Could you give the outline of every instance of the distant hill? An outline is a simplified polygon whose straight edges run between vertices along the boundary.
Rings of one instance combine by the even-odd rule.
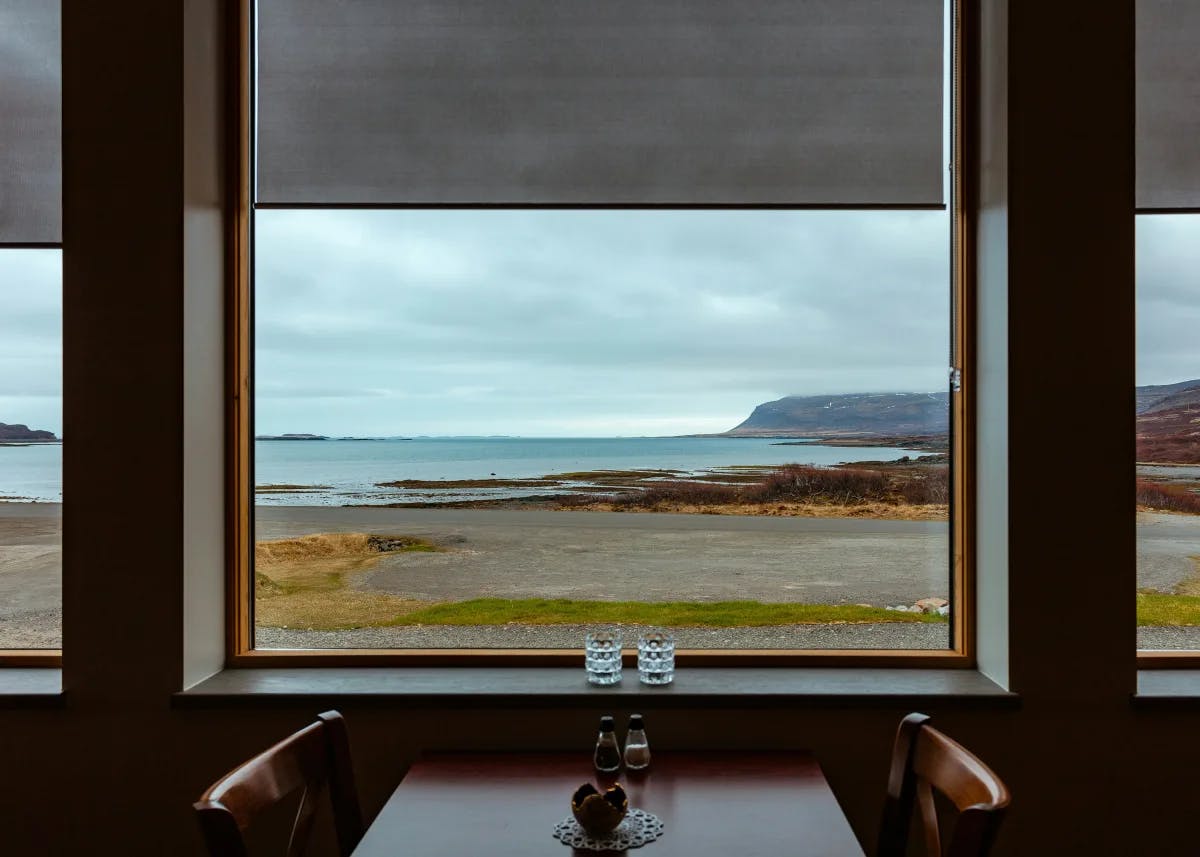
[[[948,393],[889,393],[810,396],[789,396],[759,405],[745,421],[724,434],[728,436],[778,437],[782,436],[831,437],[923,435],[937,435],[948,433]]]
[[[948,395],[944,393],[878,393],[811,396],[790,396],[758,405],[744,422],[722,434],[737,437],[811,437],[824,439],[917,436],[944,436],[948,431]],[[1140,462],[1200,463],[1200,379],[1171,384],[1136,387],[1135,405],[1137,416],[1137,457]]]
[[[1138,462],[1163,463],[1187,463],[1200,464],[1200,379],[1175,384],[1139,387],[1136,398],[1137,420],[1137,458]]]
[[[323,441],[331,439],[327,436],[305,433],[287,433],[280,435],[257,435],[254,440],[267,441]]]
[[[1136,413],[1141,414],[1164,406],[1168,407],[1200,402],[1200,379],[1196,379],[1167,385],[1151,385],[1136,387]]]
[[[33,430],[23,424],[12,424],[0,423],[0,441],[55,441],[59,439],[51,432],[42,430]]]

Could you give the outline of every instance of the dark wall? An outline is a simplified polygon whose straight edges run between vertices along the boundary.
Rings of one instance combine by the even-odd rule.
[[[1014,0],[1009,4],[1008,163],[987,165],[991,182],[1007,174],[1007,194],[996,194],[1008,227],[992,233],[989,258],[1005,258],[1009,293],[1009,669],[1021,708],[956,705],[927,706],[939,725],[979,752],[1010,783],[1016,799],[997,851],[1001,854],[1191,854],[1198,748],[1192,711],[1134,709],[1134,528],[1130,503],[1133,451],[1132,2],[1045,4]],[[183,684],[184,596],[183,426],[184,138],[184,3],[142,0],[111,4],[65,0],[65,434],[65,706],[58,710],[0,710],[0,851],[6,854],[199,854],[189,804],[215,776],[312,718],[313,709],[176,710],[169,696]],[[852,707],[738,711],[733,700],[728,710],[648,712],[653,740],[659,747],[809,747],[816,751],[848,816],[865,843],[873,839],[892,733],[902,709]],[[577,748],[589,742],[600,707],[590,710],[413,710],[343,706],[352,730],[364,800],[373,814],[419,748]],[[1086,414],[1086,430],[1070,433],[1072,495],[1088,502],[1067,503],[1043,490],[1045,467],[1069,468],[1047,426],[1076,424]]]

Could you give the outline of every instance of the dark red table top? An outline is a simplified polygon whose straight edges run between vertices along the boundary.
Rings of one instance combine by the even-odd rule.
[[[666,823],[662,838],[630,853],[638,857],[700,857],[722,855],[741,857],[863,857],[863,853],[815,759],[807,752],[734,753],[656,752],[648,772],[618,777],[630,797],[630,805],[656,814]],[[551,828],[570,814],[569,797],[582,782],[594,781],[590,754],[430,754],[415,763],[367,832],[354,857],[467,857],[471,855],[567,857],[578,853],[554,839]]]

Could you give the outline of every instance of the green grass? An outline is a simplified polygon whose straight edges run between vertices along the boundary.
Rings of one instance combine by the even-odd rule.
[[[438,604],[397,617],[390,625],[411,625],[586,624],[631,624],[680,627],[749,627],[793,624],[946,622],[944,617],[852,605],[825,605],[736,601],[705,603],[685,602],[620,602],[555,599],[533,599],[511,600],[491,598]]]
[[[1151,593],[1142,593],[1137,595],[1137,617],[1139,626],[1200,626],[1200,595],[1178,595]]]
[[[1139,626],[1200,626],[1200,556],[1191,556],[1190,559],[1196,568],[1194,574],[1177,585],[1174,593],[1165,593],[1149,590],[1140,591],[1137,596],[1137,617]]]

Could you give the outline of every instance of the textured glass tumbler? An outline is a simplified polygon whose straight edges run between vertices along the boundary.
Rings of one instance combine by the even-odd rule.
[[[599,631],[587,634],[585,642],[585,666],[589,683],[596,685],[612,685],[620,682],[622,677],[622,639],[619,632],[609,631]]]
[[[661,632],[643,633],[638,642],[638,665],[639,679],[643,684],[654,685],[665,685],[673,682],[675,671],[675,640],[672,634]]]

